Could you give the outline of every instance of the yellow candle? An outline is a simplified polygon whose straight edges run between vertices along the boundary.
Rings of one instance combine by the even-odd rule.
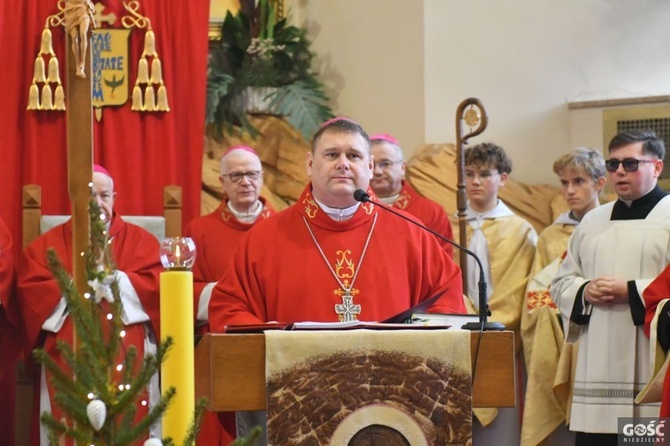
[[[165,271],[160,274],[160,305],[161,337],[165,338],[170,335],[173,339],[173,345],[161,367],[161,381],[163,390],[175,386],[176,394],[163,416],[162,421],[162,437],[171,437],[176,445],[182,445],[193,417],[195,402],[194,375],[194,334],[193,301],[193,277],[191,271]]]

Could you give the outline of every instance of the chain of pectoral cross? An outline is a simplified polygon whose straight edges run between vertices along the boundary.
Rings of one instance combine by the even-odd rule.
[[[335,304],[335,311],[343,322],[348,322],[356,320],[356,315],[361,313],[361,304],[354,304],[352,290],[357,277],[366,254],[376,222],[378,214],[375,214],[357,266],[356,267],[350,284],[342,281],[328,260],[322,248],[318,242],[313,231],[310,226],[306,218],[303,215],[303,220],[314,243],[331,273],[339,285],[343,293],[339,293],[343,301],[342,304]]]

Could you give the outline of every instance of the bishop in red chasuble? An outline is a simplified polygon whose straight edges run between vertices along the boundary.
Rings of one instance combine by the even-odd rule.
[[[93,175],[93,189],[103,211],[111,221],[109,228],[113,258],[116,265],[115,274],[123,303],[122,318],[126,335],[123,339],[124,346],[134,345],[137,350],[137,360],[142,361],[146,349],[155,348],[159,335],[159,274],[163,270],[159,258],[159,244],[156,238],[144,229],[126,222],[112,210],[114,200],[113,183],[108,175],[96,171]],[[72,323],[58,285],[47,265],[46,253],[49,248],[53,248],[67,271],[72,273],[72,225],[70,220],[43,234],[26,248],[19,269],[18,279],[19,305],[24,325],[25,345],[31,349],[43,348],[57,361],[66,367],[56,346],[58,339],[73,344]],[[36,376],[40,383],[31,431],[31,444],[38,444],[40,432],[39,413],[49,409],[58,420],[59,412],[52,399],[54,389],[47,388],[48,376],[44,370],[40,376]],[[146,405],[138,407],[138,417],[146,415],[148,407],[160,397],[157,379],[149,389]]]
[[[336,118],[323,124],[314,138],[312,152],[307,155],[307,171],[312,180],[296,203],[273,217],[258,223],[247,232],[233,256],[233,263],[213,290],[208,311],[211,331],[223,331],[227,324],[255,324],[270,321],[290,322],[301,321],[381,321],[441,292],[442,296],[429,311],[447,313],[465,313],[460,270],[432,234],[370,203],[358,203],[352,196],[356,189],[366,190],[374,197],[372,190],[368,189],[373,167],[368,136],[358,124],[346,118]]]

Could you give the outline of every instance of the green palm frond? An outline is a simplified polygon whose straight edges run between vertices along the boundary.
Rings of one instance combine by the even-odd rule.
[[[206,124],[213,128],[215,137],[220,138],[227,134],[246,132],[255,138],[259,133],[247,118],[249,113],[267,113],[285,116],[287,120],[307,141],[322,122],[333,116],[328,104],[329,100],[311,67],[314,55],[311,51],[306,29],[289,25],[286,18],[277,20],[274,11],[267,0],[260,0],[248,17],[242,10],[235,15],[228,12],[223,22],[221,44],[210,52],[208,72]],[[267,111],[248,111],[245,100],[246,90],[250,87],[268,87],[278,89],[268,95],[271,105]]]
[[[279,87],[271,103],[270,108],[277,110],[277,114],[285,116],[289,123],[298,131],[302,134],[305,140],[309,140],[316,131],[321,123],[332,116],[332,111],[327,105],[328,99],[321,89],[321,86],[312,84],[308,81],[297,81],[295,83]]]

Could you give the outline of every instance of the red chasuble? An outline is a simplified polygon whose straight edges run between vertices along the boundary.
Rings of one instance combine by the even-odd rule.
[[[664,269],[664,270],[643,292],[643,299],[646,306],[646,310],[644,330],[648,338],[650,334],[650,327],[655,314],[657,307],[662,300],[670,298],[670,265]],[[663,384],[662,398],[661,402],[660,417],[670,417],[670,373],[666,373]],[[666,309],[668,308],[666,303]]]
[[[61,299],[61,292],[47,265],[46,250],[53,247],[68,272],[72,272],[72,229],[71,220],[64,224],[56,227],[42,235],[26,248],[19,270],[18,281],[20,308],[27,338],[27,346],[32,349],[42,347],[63,366],[56,344],[57,339],[72,343],[72,326],[70,317],[66,318],[64,323],[57,333],[42,330],[42,326],[55,310]],[[111,246],[117,271],[125,273],[138,296],[143,310],[150,317],[147,322],[132,323],[125,326],[126,336],[122,339],[125,346],[134,345],[138,352],[137,359],[141,362],[144,355],[145,335],[150,334],[159,340],[159,274],[163,269],[159,260],[159,244],[155,237],[140,227],[126,223],[114,213],[109,233],[112,240]],[[39,433],[38,424],[34,424],[31,433],[34,441]],[[147,413],[146,406],[138,406],[138,417]],[[58,411],[52,399],[52,411],[58,420]],[[39,423],[39,419],[34,419],[32,423]],[[49,394],[54,396],[50,385]],[[40,415],[35,411],[34,415]]]
[[[430,310],[434,312],[465,313],[460,270],[431,234],[392,214],[379,209],[372,203],[361,204],[352,218],[346,221],[333,221],[317,204],[312,195],[310,183],[296,203],[273,217],[259,223],[249,230],[234,254],[232,267],[213,290],[209,310],[211,331],[222,331],[227,324],[253,324],[271,321],[289,322],[302,321],[339,321],[335,306],[343,304],[343,290],[338,280],[346,287],[350,287],[354,305],[361,305],[357,319],[365,321],[380,321],[400,312],[441,291],[447,290]]]
[[[198,312],[200,296],[207,283],[217,282],[232,263],[232,254],[245,233],[255,224],[277,213],[262,196],[260,200],[264,206],[262,213],[253,224],[242,223],[234,217],[227,206],[227,200],[220,205],[215,211],[207,215],[192,220],[186,227],[185,235],[193,239],[196,246],[196,261],[193,268],[194,286],[194,315]]]
[[[416,190],[411,187],[407,181],[402,180],[402,188],[398,198],[393,205],[394,208],[401,209],[418,218],[429,228],[443,236],[453,241],[453,233],[451,225],[446,212],[439,204],[419,194]],[[438,241],[448,253],[451,258],[453,255],[453,248],[451,244],[438,239]]]
[[[193,268],[194,288],[194,315],[198,314],[200,299],[203,289],[210,283],[218,281],[232,262],[232,254],[245,233],[256,223],[277,213],[264,198],[259,197],[264,207],[258,219],[252,224],[243,223],[236,219],[229,209],[226,200],[213,212],[193,220],[186,227],[185,236],[190,237],[194,240],[196,247],[196,261]],[[234,413],[222,413],[217,417],[217,413],[205,412],[197,441],[198,446],[226,446],[235,439],[236,433]],[[201,334],[209,331],[209,324],[197,326],[197,333]]]

